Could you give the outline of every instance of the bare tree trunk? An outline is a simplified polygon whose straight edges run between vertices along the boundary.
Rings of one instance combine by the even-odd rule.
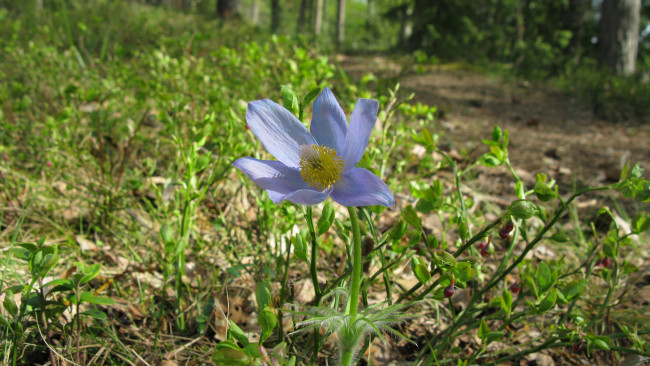
[[[598,57],[599,66],[609,68],[615,75],[629,75],[635,72],[636,59],[638,50],[638,42],[640,18],[641,0],[604,0],[602,4],[598,46],[599,50]]]
[[[305,20],[306,16],[307,4],[307,0],[301,0],[301,3],[299,11],[299,15],[297,23],[297,31],[298,33],[302,33],[304,29]]]
[[[323,0],[316,0],[315,7],[314,31],[314,35],[319,36],[321,33],[322,26],[323,6]]]
[[[239,16],[239,0],[217,0],[216,9],[217,17],[223,19],[230,19],[235,18]]]
[[[251,21],[254,25],[258,25],[259,23],[259,7],[258,0],[253,0],[251,6]]]
[[[345,16],[346,0],[338,0],[337,19],[336,42],[336,48],[339,49],[344,40],[344,32]]]
[[[279,0],[271,0],[271,32],[274,33],[278,33],[280,27],[281,17],[281,8]]]
[[[43,0],[36,0],[35,4],[35,8],[36,12],[39,12],[43,10]]]
[[[374,4],[372,0],[367,0],[366,15],[366,29],[369,29],[372,22],[372,20],[374,13]]]

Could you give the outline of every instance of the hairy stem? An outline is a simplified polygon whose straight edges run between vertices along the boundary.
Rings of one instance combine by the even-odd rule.
[[[353,247],[351,252],[352,254],[352,275],[347,309],[347,313],[353,317],[357,315],[358,302],[361,279],[362,264],[361,261],[361,242],[359,226],[357,213],[355,207],[349,207],[348,209],[351,222],[351,227],[353,240],[352,241]]]

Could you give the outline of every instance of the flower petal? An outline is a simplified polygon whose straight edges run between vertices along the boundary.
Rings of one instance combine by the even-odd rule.
[[[376,121],[379,104],[377,100],[360,98],[355,106],[350,119],[350,125],[346,137],[344,151],[342,156],[346,169],[351,169],[359,162],[367,145],[372,129]]]
[[[288,167],[279,161],[260,160],[252,158],[240,158],[232,164],[238,168],[259,186],[264,189],[278,192],[282,194],[287,194],[302,189],[308,188],[308,185],[302,179],[298,170]]]
[[[392,193],[385,183],[378,177],[368,170],[363,168],[352,168],[341,176],[341,180],[335,184],[331,196],[335,201],[344,206],[360,207],[363,206],[380,205],[388,207],[392,207],[395,203],[394,197]]]
[[[335,149],[340,154],[343,148],[347,131],[347,122],[346,117],[343,111],[330,89],[326,87],[316,99],[313,106],[313,117],[310,131],[319,144]]]
[[[271,190],[267,190],[270,199],[276,204],[281,202],[285,200],[298,204],[305,205],[312,205],[317,204],[323,201],[328,197],[331,190],[323,191],[317,191],[309,189],[302,189],[286,194],[281,193]]]
[[[246,114],[246,119],[250,128],[260,141],[267,151],[277,159],[289,167],[298,167],[300,159],[299,152],[299,146],[315,144],[316,141],[303,125],[296,117],[283,107],[276,103],[268,99],[249,102]]]

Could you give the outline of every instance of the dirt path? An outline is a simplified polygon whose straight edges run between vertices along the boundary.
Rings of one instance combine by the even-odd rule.
[[[521,83],[507,82],[477,72],[442,66],[428,69],[424,73],[406,72],[399,79],[403,90],[415,93],[415,101],[438,106],[442,111],[439,133],[442,139],[449,138],[456,149],[468,149],[477,156],[488,150],[481,144],[481,139],[488,138],[493,127],[497,125],[510,131],[510,158],[516,168],[532,173],[544,172],[569,185],[576,178],[591,184],[617,180],[622,163],[628,159],[641,164],[647,171],[650,167],[650,124],[614,123],[600,120],[586,107],[559,92]],[[370,71],[385,75],[397,75],[400,69],[399,65],[378,57],[372,58],[345,57],[341,59],[341,64],[353,77],[362,75]]]

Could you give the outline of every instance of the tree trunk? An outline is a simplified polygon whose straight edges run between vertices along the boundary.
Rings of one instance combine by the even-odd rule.
[[[346,0],[338,0],[337,18],[336,41],[336,48],[339,49],[344,40],[344,32],[345,16]]]
[[[239,16],[239,0],[217,0],[216,9],[217,17],[223,19],[230,19],[235,18]]]
[[[278,33],[280,27],[281,17],[281,10],[280,1],[278,0],[271,0],[271,32],[274,33]]]
[[[638,42],[640,18],[641,0],[604,0],[602,4],[598,46],[599,51],[598,56],[599,66],[608,68],[616,75],[629,75],[634,73],[638,48]]]
[[[299,11],[299,15],[297,23],[297,31],[298,33],[302,33],[304,31],[304,27],[306,15],[307,7],[307,0],[301,0],[301,3]]]
[[[315,5],[314,26],[314,34],[318,37],[321,33],[322,26],[323,4],[323,0],[315,0]]]
[[[259,7],[258,0],[253,0],[251,6],[251,13],[250,15],[252,24],[257,25],[259,24]]]

